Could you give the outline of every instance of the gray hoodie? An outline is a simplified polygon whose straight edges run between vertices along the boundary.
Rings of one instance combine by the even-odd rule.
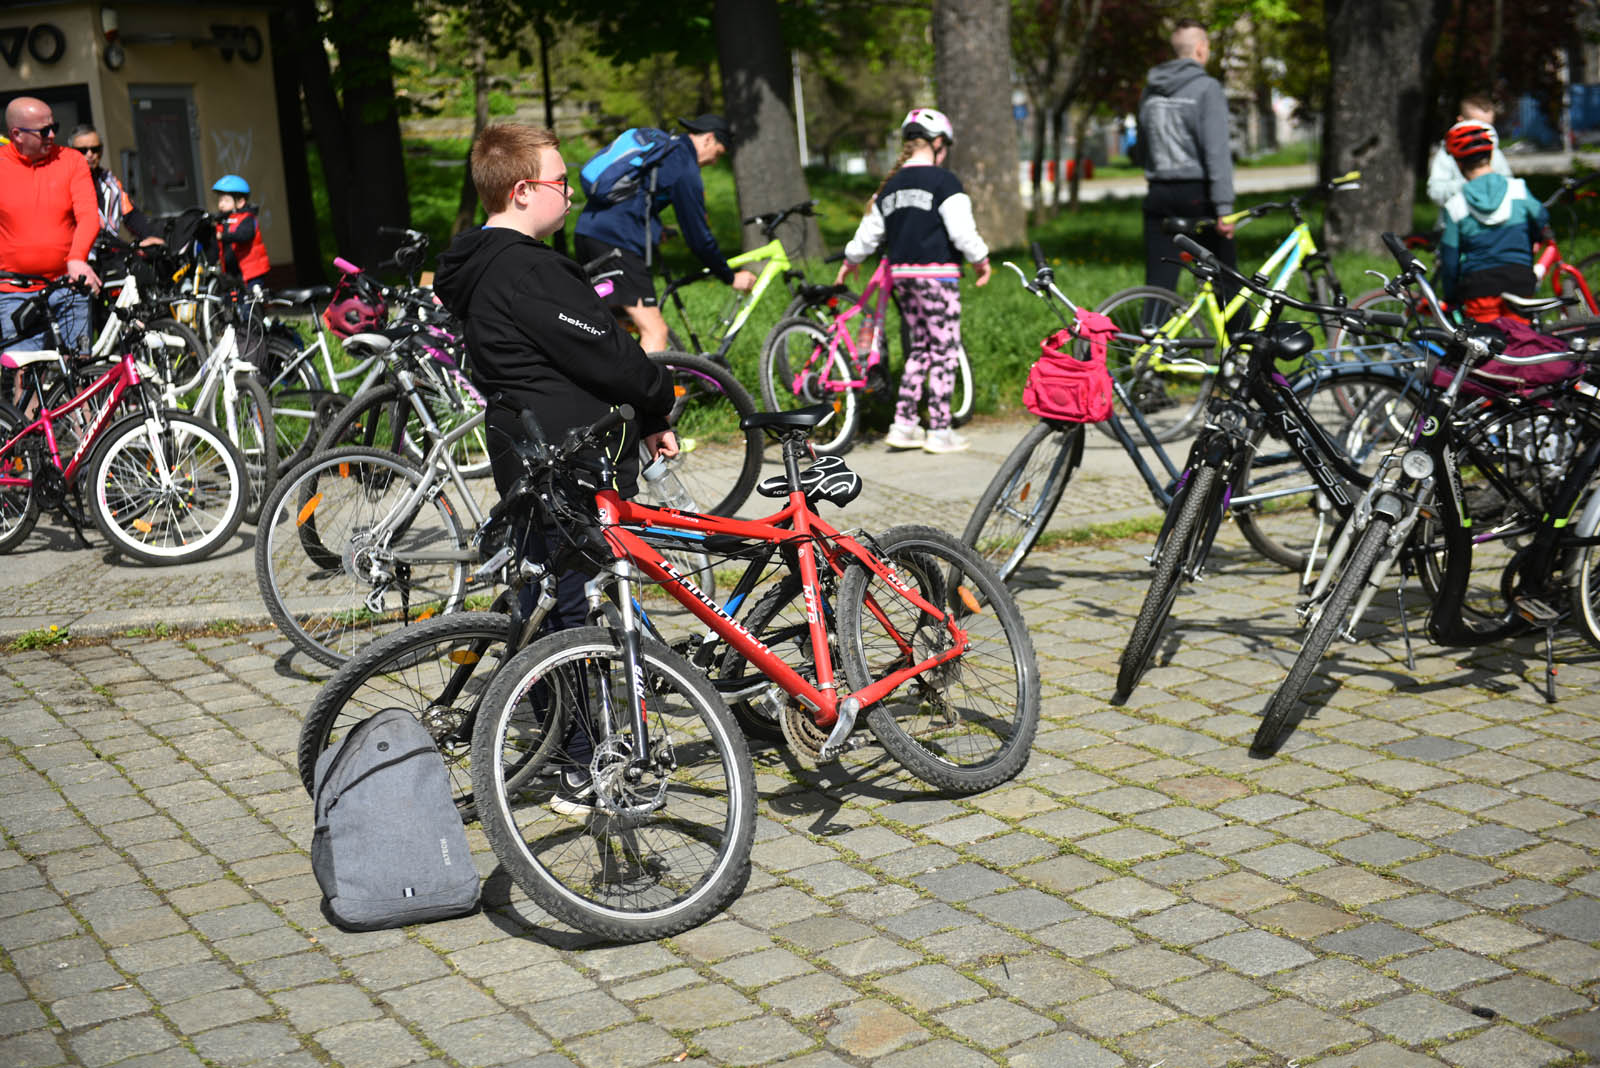
[[[1228,106],[1219,82],[1205,73],[1204,68],[1192,58],[1178,58],[1151,68],[1139,108],[1139,141],[1147,181],[1204,180],[1217,215],[1231,213],[1234,199]]]

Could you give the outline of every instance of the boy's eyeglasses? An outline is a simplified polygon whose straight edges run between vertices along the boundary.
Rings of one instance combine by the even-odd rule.
[[[20,133],[31,133],[41,137],[48,135],[53,135],[57,133],[60,127],[59,123],[52,122],[50,124],[36,128],[16,127],[15,130]]]
[[[567,177],[564,173],[560,179],[539,179],[531,178],[522,180],[529,183],[537,185],[543,184],[558,187],[564,197],[570,196]]]
[[[103,151],[103,146],[98,143],[93,145],[77,146],[70,146],[75,150],[85,155],[92,154],[101,154]]]

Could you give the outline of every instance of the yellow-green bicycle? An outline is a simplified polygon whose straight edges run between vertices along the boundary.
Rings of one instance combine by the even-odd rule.
[[[1144,285],[1122,290],[1103,301],[1095,310],[1112,318],[1124,338],[1110,340],[1107,364],[1161,442],[1171,441],[1189,431],[1205,409],[1215,371],[1214,364],[1198,368],[1196,357],[1219,352],[1219,345],[1225,344],[1229,324],[1248,302],[1243,290],[1223,304],[1211,281],[1205,281],[1193,297],[1187,299],[1160,287]],[[1326,252],[1319,249],[1301,210],[1317,193],[1242,209],[1221,219],[1241,226],[1272,212],[1288,211],[1295,225],[1255,274],[1273,289],[1283,291],[1296,273],[1304,270],[1312,304],[1343,305],[1343,291]],[[1214,224],[1209,221],[1168,219],[1168,231],[1192,234]],[[1360,172],[1354,171],[1328,182],[1324,192],[1358,189]],[[1258,308],[1249,327],[1256,330],[1267,321],[1268,312]]]

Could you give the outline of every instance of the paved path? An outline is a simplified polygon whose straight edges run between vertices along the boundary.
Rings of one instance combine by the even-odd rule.
[[[486,885],[482,914],[383,934],[344,934],[326,924],[309,866],[310,807],[293,770],[298,723],[323,674],[266,629],[226,637],[114,639],[0,655],[0,1065],[648,1065],[653,1064],[1180,1066],[1227,1065],[1502,1068],[1577,1063],[1600,1054],[1600,760],[1600,656],[1569,637],[1559,641],[1561,703],[1546,706],[1535,689],[1542,663],[1531,642],[1464,653],[1419,644],[1413,672],[1396,637],[1337,650],[1329,665],[1337,687],[1276,760],[1253,762],[1243,751],[1256,714],[1294,656],[1293,583],[1225,537],[1213,576],[1179,602],[1156,666],[1125,708],[1106,705],[1116,662],[1146,583],[1141,543],[1115,542],[1039,555],[1020,589],[1045,681],[1044,719],[1031,762],[1016,781],[974,798],[937,797],[870,746],[818,773],[773,749],[757,753],[761,819],[749,886],[723,916],[671,941],[624,947],[598,945],[551,922],[501,875],[476,826],[468,830]],[[257,613],[243,547],[188,573],[125,568],[94,552],[55,553],[34,544],[0,566],[10,633],[52,620],[85,632],[144,619],[184,621]],[[887,456],[870,444],[851,456],[871,485],[855,514],[940,520],[955,528],[1021,425],[978,427],[979,448],[961,457]],[[1064,521],[1151,513],[1119,453],[1094,449]]]

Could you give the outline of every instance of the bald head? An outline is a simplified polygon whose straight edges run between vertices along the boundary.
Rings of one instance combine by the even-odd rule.
[[[44,101],[30,97],[17,97],[7,105],[5,119],[8,135],[19,154],[26,158],[35,159],[45,155],[53,145],[53,131],[48,129],[54,122],[51,108]]]
[[[1185,19],[1180,21],[1170,37],[1170,42],[1176,57],[1180,59],[1192,59],[1202,64],[1206,62],[1209,56],[1209,38],[1206,30],[1197,20]]]

